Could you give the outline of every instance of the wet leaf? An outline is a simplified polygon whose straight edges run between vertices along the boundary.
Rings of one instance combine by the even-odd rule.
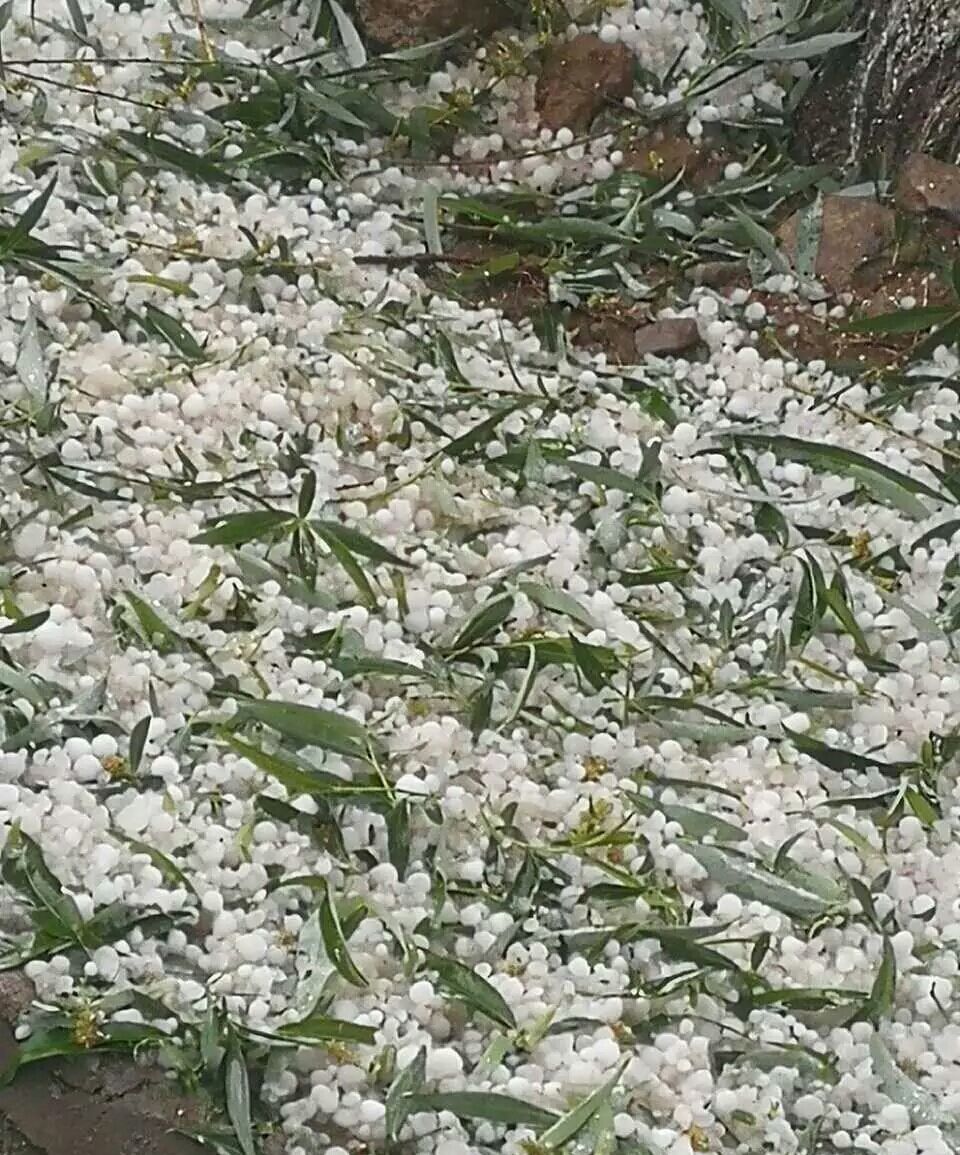
[[[385,1103],[385,1126],[387,1142],[391,1144],[397,1141],[403,1124],[410,1112],[413,1098],[424,1084],[427,1052],[425,1047],[421,1047],[412,1061],[397,1075],[386,1094]]]
[[[774,874],[750,862],[728,854],[719,848],[692,843],[686,848],[709,873],[711,880],[744,899],[761,902],[794,917],[812,919],[824,916],[830,905],[820,896],[784,881]]]
[[[363,725],[349,716],[319,707],[269,700],[243,702],[238,712],[238,720],[259,722],[275,730],[294,747],[311,746],[336,752],[346,756],[366,759],[375,741]]]
[[[246,1064],[243,1052],[237,1038],[233,1035],[228,1046],[225,1067],[225,1098],[227,1114],[243,1155],[256,1155],[256,1146],[252,1130],[250,1089]]]
[[[558,1150],[578,1134],[594,1115],[604,1107],[609,1106],[614,1088],[619,1082],[627,1065],[625,1061],[610,1079],[549,1127],[539,1137],[539,1144],[547,1150]]]
[[[319,910],[320,929],[327,957],[344,979],[354,986],[365,987],[369,985],[368,981],[356,965],[351,957],[338,910],[328,888]]]
[[[512,1011],[501,995],[490,983],[471,968],[451,958],[428,952],[426,958],[427,964],[437,972],[439,984],[448,993],[463,1001],[472,1011],[481,1013],[509,1031],[516,1028],[516,1021]]]
[[[194,536],[191,540],[197,544],[235,546],[271,537],[279,530],[292,524],[294,520],[293,515],[285,511],[264,509],[228,515],[218,519],[216,524]]]
[[[451,1093],[415,1094],[406,1097],[407,1113],[426,1111],[448,1111],[462,1119],[480,1120],[511,1126],[530,1126],[536,1128],[552,1125],[556,1120],[555,1114],[512,1097],[490,1092],[455,1092]]]
[[[842,31],[812,36],[807,39],[781,45],[766,44],[753,46],[746,51],[746,55],[755,60],[767,62],[778,62],[806,60],[821,56],[832,50],[857,42],[864,34],[862,30],[842,32]]]

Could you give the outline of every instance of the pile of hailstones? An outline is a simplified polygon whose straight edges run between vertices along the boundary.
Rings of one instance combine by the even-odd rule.
[[[959,368],[945,351],[887,425],[857,421],[870,389],[849,382],[839,406],[816,406],[824,369],[763,359],[744,330],[709,293],[691,301],[709,357],[635,369],[669,394],[678,422],[651,417],[602,358],[550,362],[529,330],[431,295],[411,270],[356,263],[354,257],[415,249],[402,216],[420,186],[354,146],[362,183],[232,194],[172,172],[127,175],[117,195],[95,196],[82,170],[95,141],[144,123],[199,151],[209,122],[172,113],[158,125],[149,59],[162,43],[195,47],[196,26],[172,4],[83,3],[88,38],[116,63],[100,65],[55,22],[32,21],[17,0],[1,37],[6,74],[0,142],[0,189],[8,212],[22,211],[36,189],[23,162],[55,149],[57,182],[35,235],[107,267],[101,289],[116,306],[163,308],[205,344],[203,360],[188,368],[162,335],[102,330],[81,297],[54,277],[6,262],[0,292],[5,620],[50,611],[38,629],[8,633],[9,703],[44,740],[0,753],[0,831],[29,834],[85,919],[111,903],[184,917],[160,938],[138,929],[80,959],[59,955],[26,966],[41,1002],[61,1006],[131,988],[164,1002],[172,1035],[218,1000],[237,1023],[270,1032],[304,1014],[301,938],[317,896],[268,882],[307,874],[367,908],[348,945],[366,986],[335,980],[327,1014],[375,1029],[374,1044],[284,1050],[264,1085],[295,1151],[343,1155],[324,1128],[378,1150],[384,1139],[385,1089],[374,1073],[390,1047],[401,1071],[425,1048],[425,1087],[433,1092],[492,1091],[559,1112],[613,1079],[606,1118],[621,1150],[811,1151],[818,1132],[834,1145],[902,1155],[953,1150],[952,1113],[960,1111],[960,1009],[955,1001],[960,815],[951,778],[941,781],[941,819],[907,816],[882,831],[875,809],[823,803],[889,787],[875,767],[830,769],[799,750],[787,730],[885,761],[914,761],[930,735],[951,733],[960,718],[960,676],[950,639],[934,624],[954,558],[948,508],[845,501],[851,479],[758,453],[754,464],[791,527],[786,548],[755,529],[756,501],[711,445],[734,421],[852,450],[921,479],[955,414],[956,394],[936,383]],[[421,668],[524,562],[527,577],[576,606],[576,622],[561,624],[520,587],[494,641],[552,629],[616,651],[650,695],[696,696],[745,727],[708,745],[691,725],[682,740],[623,711],[619,695],[549,665],[518,715],[498,696],[492,722],[475,737],[460,703],[417,681],[345,676],[297,640],[337,627],[356,652]],[[285,788],[214,737],[250,697],[338,710],[374,734],[395,795],[412,803],[406,871],[391,865],[383,812],[351,804],[341,814],[343,846],[332,852],[255,804],[263,796],[315,814],[317,800]],[[313,512],[363,533],[406,561],[404,603],[374,562],[375,604],[328,558],[313,598],[283,579],[283,551],[256,539],[241,551],[194,540],[212,519],[268,504],[295,511],[299,484],[282,467],[294,442],[316,478]],[[687,922],[710,929],[732,971],[748,967],[758,939],[769,943],[761,970],[770,987],[868,991],[884,957],[897,982],[879,1026],[767,1004],[741,1015],[728,971],[713,971],[698,998],[681,982],[654,998],[651,985],[685,969],[655,935],[580,948],[575,931],[615,922],[662,923],[657,895],[670,894]],[[895,673],[868,670],[847,634],[821,630],[763,694],[743,689],[764,681],[774,638],[788,623],[800,576],[796,522],[901,552],[908,568],[883,590],[864,573],[847,573],[856,625]],[[628,494],[584,480],[572,497],[563,467],[550,464],[519,494],[491,470],[510,444],[533,439],[564,443],[578,460],[637,474],[649,442],[661,441],[662,498],[653,518],[627,520]],[[622,39],[654,73],[683,53],[687,72],[707,57],[701,5],[654,0],[609,10],[599,22],[604,39]],[[831,892],[842,915],[815,922],[745,882],[731,854],[685,836],[682,800],[722,811],[742,853],[768,863],[789,838],[798,894]],[[510,910],[489,886],[490,829],[509,806],[514,840],[538,849],[563,880],[548,903]],[[502,996],[531,1045],[488,1052],[497,1028],[456,1003],[429,965],[404,967],[396,941],[454,956]],[[533,1131],[418,1109],[401,1132],[415,1152],[532,1151]],[[314,48],[294,16],[242,23],[243,3],[203,3],[213,50],[249,60]],[[530,79],[505,82],[490,135],[461,143],[473,155],[537,140]],[[610,880],[603,856],[570,847],[590,822],[631,835],[616,848],[620,877],[658,880],[621,908],[591,898],[590,887]],[[287,240],[300,280],[256,274],[257,307],[237,262],[249,253],[244,233]],[[613,159],[600,148],[495,175],[544,184],[605,174]],[[686,599],[671,584],[631,588],[617,577],[680,549],[689,568]],[[456,461],[442,449],[520,393],[527,401],[486,435],[478,456]],[[724,606],[755,616],[752,634],[728,649],[715,631],[684,624],[691,605],[710,623]],[[759,75],[724,96],[738,116],[778,93]],[[116,779],[138,721],[151,716],[137,784]],[[454,347],[467,389],[423,352],[440,328]],[[869,916],[844,885],[889,871]],[[797,689],[849,696],[849,709],[798,709]],[[431,80],[434,94],[484,73],[481,58]],[[347,782],[358,766],[335,752],[303,752]],[[174,633],[136,627],[132,605],[147,605]],[[177,497],[186,459],[209,496]],[[5,924],[22,927],[23,906],[9,887],[2,895]],[[811,536],[807,546],[829,576],[840,554]],[[75,722],[96,698],[99,734],[81,739]],[[216,103],[203,82],[183,97],[187,114]],[[725,111],[715,104],[696,109],[690,131]],[[59,421],[43,420],[46,378]],[[545,1034],[545,1015],[580,1025]],[[742,1061],[718,1066],[716,1050],[734,1048]],[[60,459],[47,480],[29,462]],[[655,778],[696,784],[649,791]],[[175,880],[148,848],[180,867]],[[507,875],[521,859],[507,846]]]

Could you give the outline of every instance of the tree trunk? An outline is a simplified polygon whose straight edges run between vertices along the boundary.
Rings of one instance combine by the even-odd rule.
[[[797,129],[798,146],[809,160],[839,162],[847,171],[869,177],[889,175],[906,154],[922,149],[950,162],[960,161],[960,2],[956,0],[857,0],[850,26],[866,29],[863,38],[849,48],[832,54],[820,76],[815,77],[799,109]]]

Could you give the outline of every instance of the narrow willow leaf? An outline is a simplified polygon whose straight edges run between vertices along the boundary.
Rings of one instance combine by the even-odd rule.
[[[925,332],[954,318],[957,314],[956,308],[936,306],[896,310],[888,313],[860,318],[843,326],[844,332],[877,335],[903,334]]]
[[[912,762],[885,762],[850,751],[834,748],[807,734],[792,731],[784,726],[785,732],[797,749],[813,758],[822,765],[836,771],[856,770],[861,772],[880,771],[884,776],[899,779],[903,773],[914,769],[916,764]]]
[[[562,465],[583,480],[595,484],[598,488],[617,490],[632,496],[649,497],[650,492],[647,486],[639,479],[612,468],[593,465],[589,463],[571,459],[564,459]]]
[[[128,763],[130,772],[135,774],[139,768],[152,720],[152,716],[148,714],[138,721],[131,732],[128,751]]]
[[[339,36],[349,63],[352,68],[363,68],[367,62],[367,54],[366,49],[353,23],[341,5],[337,0],[327,0],[335,20]]]
[[[830,51],[856,42],[864,35],[862,30],[843,32],[835,32],[812,36],[807,39],[782,45],[756,45],[746,50],[746,55],[755,60],[767,62],[777,62],[806,60],[823,55]]]
[[[366,987],[370,984],[351,958],[337,907],[328,889],[319,909],[320,928],[323,941],[329,960],[345,980],[355,986]]]
[[[946,1116],[935,1096],[926,1091],[900,1070],[879,1031],[875,1031],[870,1038],[869,1047],[874,1074],[879,1077],[882,1092],[894,1102],[906,1108],[914,1127],[923,1126],[937,1127],[953,1132],[956,1127],[956,1121]]]
[[[333,751],[348,756],[367,758],[373,739],[364,726],[349,716],[319,707],[268,700],[243,702],[238,712],[238,719],[257,721],[274,729],[294,746],[312,746]]]
[[[512,594],[505,594],[487,600],[475,611],[459,631],[450,648],[456,651],[468,649],[491,635],[509,618],[514,606],[514,598]]]
[[[573,596],[561,590],[529,582],[522,582],[519,588],[525,594],[539,607],[568,617],[590,630],[596,625],[590,615]]]
[[[858,478],[872,474],[900,487],[913,494],[927,497],[952,504],[949,496],[910,476],[885,465],[874,459],[840,446],[819,442],[812,442],[784,435],[770,434],[738,434],[729,438],[740,444],[765,448],[789,458],[806,462],[815,468],[847,474],[851,466],[859,471]]]
[[[610,1104],[612,1093],[622,1076],[627,1065],[625,1061],[610,1079],[542,1133],[539,1138],[539,1145],[548,1150],[556,1150],[561,1148],[579,1133],[597,1112]]]
[[[740,828],[717,815],[680,805],[663,804],[658,807],[672,821],[678,822],[688,836],[699,839],[709,836],[720,842],[739,842],[747,839],[747,834]]]
[[[782,273],[788,272],[790,267],[789,262],[777,245],[776,240],[770,232],[742,210],[734,208],[733,213],[748,243],[763,254],[775,270]]]
[[[53,177],[45,187],[28,205],[23,213],[5,234],[0,233],[0,260],[18,249],[24,240],[29,237],[33,229],[39,222],[53,193],[57,178]]]
[[[424,232],[428,252],[433,255],[440,256],[443,252],[440,233],[438,210],[439,196],[436,187],[430,184],[425,184],[423,191],[423,210]]]
[[[557,1121],[556,1114],[513,1097],[490,1092],[454,1092],[452,1093],[416,1094],[407,1096],[407,1113],[426,1111],[448,1111],[462,1119],[479,1120],[513,1126],[549,1127]]]
[[[583,642],[571,634],[569,638],[573,656],[578,669],[589,684],[598,691],[607,687],[610,683],[611,674],[617,665],[615,657],[610,650]]]
[[[42,350],[40,344],[35,310],[31,305],[20,335],[16,364],[17,376],[27,395],[34,404],[42,403],[46,394],[47,384]]]
[[[374,1028],[318,1014],[314,1014],[294,1023],[285,1024],[277,1029],[276,1033],[282,1037],[315,1041],[331,1041],[372,1045],[376,1042],[376,1032]]]
[[[784,881],[772,873],[746,860],[728,854],[719,848],[693,843],[686,848],[709,873],[712,881],[729,890],[739,897],[761,902],[794,917],[814,919],[824,915],[830,907],[821,897]]]
[[[823,194],[819,191],[814,201],[801,212],[798,219],[795,261],[795,267],[798,274],[805,281],[811,281],[815,276],[822,234]]]
[[[512,1011],[501,995],[490,983],[471,968],[451,958],[431,953],[427,953],[427,964],[437,972],[439,983],[444,990],[466,1003],[473,1011],[481,1013],[506,1029],[515,1029],[516,1021]]]
[[[225,1094],[226,1112],[243,1155],[256,1155],[256,1145],[253,1136],[249,1080],[244,1055],[236,1036],[232,1036],[227,1053],[225,1068]]]
[[[385,1128],[388,1145],[396,1142],[404,1122],[410,1112],[413,1099],[423,1085],[425,1078],[427,1052],[425,1047],[421,1047],[414,1058],[395,1078],[388,1090],[385,1099]]]
[[[67,6],[74,29],[82,40],[87,38],[87,27],[85,18],[80,7],[78,0],[66,0]]]
[[[882,958],[869,995],[863,1005],[862,1016],[876,1024],[890,1017],[894,1006],[897,980],[897,969],[896,956],[889,938],[884,936]]]
[[[148,334],[155,336],[164,341],[187,360],[198,361],[205,358],[206,353],[193,335],[179,320],[151,304],[145,304],[141,325]]]
[[[387,549],[370,537],[355,529],[337,522],[313,520],[308,524],[318,532],[323,532],[325,539],[336,538],[351,552],[376,562],[409,568],[411,564]]]
[[[485,445],[501,422],[509,415],[528,403],[524,400],[505,405],[491,414],[469,430],[447,442],[437,454],[457,458],[468,452]]]

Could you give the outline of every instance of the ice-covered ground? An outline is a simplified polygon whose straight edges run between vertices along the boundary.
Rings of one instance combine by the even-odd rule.
[[[298,1152],[383,1151],[387,1131],[408,1152],[808,1152],[855,1147],[895,1155],[955,1150],[960,1103],[960,1012],[955,989],[960,901],[960,820],[953,753],[958,720],[954,357],[941,350],[933,373],[892,410],[871,409],[871,384],[760,356],[748,327],[708,290],[690,303],[709,356],[618,369],[583,354],[548,356],[530,330],[435,295],[414,268],[356,260],[422,250],[423,177],[341,141],[344,182],[321,170],[301,189],[250,176],[240,136],[211,115],[225,97],[213,63],[176,88],[177,61],[207,52],[231,69],[315,51],[298,16],[244,18],[245,4],[202,0],[203,44],[191,4],[80,2],[82,33],[66,4],[13,0],[2,36],[0,361],[2,546],[0,829],[7,843],[3,917],[48,1017],[88,1045],[128,1022],[169,1031],[166,1064],[189,1066],[200,1023],[229,1040],[228,1105],[237,1123],[235,1058],[267,1063],[263,1097]],[[660,76],[683,51],[681,78],[710,56],[701,6],[666,1],[607,10],[594,25]],[[536,142],[532,79],[504,81],[486,125],[455,150],[474,159]],[[610,140],[549,162],[538,156],[491,171],[545,188],[612,173]],[[780,100],[782,79],[759,74],[733,81],[704,121]],[[489,82],[480,59],[429,80],[431,98]],[[470,191],[478,180],[446,168],[434,187]],[[393,107],[411,108],[423,95],[398,82]],[[33,227],[9,228],[33,204]]]

